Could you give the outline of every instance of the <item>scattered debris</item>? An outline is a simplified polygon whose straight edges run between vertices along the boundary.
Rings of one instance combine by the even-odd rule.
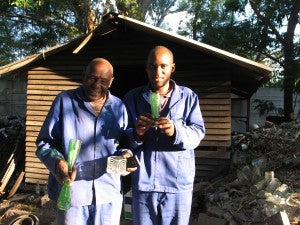
[[[0,162],[0,197],[5,197],[7,196],[12,197],[17,190],[24,176],[25,149],[25,123],[23,119],[19,117],[15,116],[5,116],[0,118],[0,155],[1,153]]]
[[[300,124],[286,123],[279,125],[271,124],[260,128],[256,126],[249,132],[241,134],[235,134],[232,136],[231,157],[231,169],[228,175],[210,183],[206,182],[195,184],[192,209],[192,216],[194,219],[191,224],[197,224],[199,216],[211,221],[215,218],[226,220],[228,225],[251,224],[263,225],[268,224],[300,224],[300,174],[299,170],[300,166]],[[207,224],[215,224],[211,222]]]

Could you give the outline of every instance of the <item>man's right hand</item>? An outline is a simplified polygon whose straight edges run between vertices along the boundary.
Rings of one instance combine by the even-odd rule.
[[[143,113],[145,114],[140,115],[137,121],[135,129],[136,129],[136,134],[137,134],[139,138],[144,136],[144,135],[149,128],[153,125],[155,121],[152,115],[148,113]]]
[[[56,165],[56,173],[55,175],[57,180],[61,185],[65,179],[66,180],[67,180],[70,185],[73,183],[76,177],[76,168],[77,167],[73,166],[72,171],[69,175],[68,170],[68,164],[65,160],[61,159],[58,159],[58,161]]]

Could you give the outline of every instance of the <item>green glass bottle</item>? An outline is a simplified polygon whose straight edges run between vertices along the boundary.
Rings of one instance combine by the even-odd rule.
[[[67,180],[66,179],[63,183],[58,199],[57,205],[59,209],[64,211],[69,209],[71,206],[71,199],[70,190],[70,186]]]
[[[154,118],[155,119],[159,118],[160,114],[160,94],[152,92],[151,92],[150,96],[150,100],[151,110],[152,115]]]
[[[57,205],[60,210],[68,210],[71,206],[71,202],[70,185],[68,181],[66,179],[63,183],[58,199]],[[72,139],[69,141],[68,152],[68,170],[70,174],[72,171],[72,167],[74,166],[80,151],[81,147],[81,141],[79,140]]]

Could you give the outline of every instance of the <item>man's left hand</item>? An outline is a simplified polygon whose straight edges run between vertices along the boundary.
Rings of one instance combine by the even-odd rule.
[[[175,130],[174,123],[169,118],[163,117],[161,117],[157,119],[155,123],[160,130],[168,136],[171,137],[175,134]]]
[[[122,176],[125,176],[131,173],[131,172],[135,172],[133,171],[137,170],[137,167],[133,167],[135,168],[127,168],[125,173],[122,174]],[[127,151],[123,153],[122,156],[124,158],[129,158],[133,156],[132,152],[131,151]]]

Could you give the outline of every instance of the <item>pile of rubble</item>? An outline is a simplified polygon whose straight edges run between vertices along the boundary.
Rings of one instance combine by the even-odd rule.
[[[8,198],[14,195],[22,181],[24,176],[25,148],[25,126],[24,119],[16,116],[2,116],[0,119],[0,176],[0,198]]]
[[[231,225],[242,224],[300,224],[300,124],[287,123],[277,126],[273,124],[260,128],[254,129],[250,132],[232,135],[231,164],[231,172],[225,177],[219,179],[211,183],[199,183],[195,185],[193,201],[193,217],[195,218],[192,224],[212,224],[216,225],[227,224]]]

